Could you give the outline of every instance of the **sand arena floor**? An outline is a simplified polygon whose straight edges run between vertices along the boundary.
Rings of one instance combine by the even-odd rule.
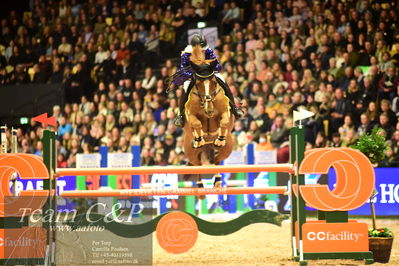
[[[188,252],[178,255],[168,253],[162,249],[154,238],[154,265],[159,266],[185,265],[189,266],[200,265],[232,265],[236,266],[259,265],[300,265],[296,262],[290,260],[291,251],[290,236],[290,224],[285,221],[281,227],[270,224],[253,224],[243,228],[237,232],[226,236],[211,236],[199,233],[198,239],[194,247]],[[382,264],[376,263],[372,265],[399,265],[399,218],[390,220],[380,219],[376,222],[378,227],[388,227],[394,232],[395,238],[393,244],[393,248],[389,264]],[[308,261],[308,265],[364,265],[364,261],[344,260],[322,260],[318,261]],[[358,219],[370,225],[372,220],[367,219]]]

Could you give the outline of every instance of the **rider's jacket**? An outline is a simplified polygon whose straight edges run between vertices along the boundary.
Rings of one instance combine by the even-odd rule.
[[[192,51],[192,47],[193,46],[189,45],[182,51],[181,58],[181,64],[173,80],[173,84],[176,86],[182,85],[186,80],[190,79],[193,74],[193,73],[192,69],[188,66],[190,66],[190,56]],[[216,56],[211,48],[206,48],[208,49],[204,50],[205,55],[205,59],[208,60],[216,59]],[[218,61],[216,65],[215,63],[215,67],[214,71],[219,72],[221,71],[221,66]]]

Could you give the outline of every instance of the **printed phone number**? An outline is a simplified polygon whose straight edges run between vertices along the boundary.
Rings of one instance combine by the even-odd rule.
[[[100,257],[111,258],[109,257],[116,258],[120,258],[131,257],[129,258],[133,257],[133,253],[92,253],[93,257]]]

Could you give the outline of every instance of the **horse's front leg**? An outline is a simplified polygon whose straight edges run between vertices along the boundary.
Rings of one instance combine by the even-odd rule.
[[[222,113],[220,123],[218,130],[218,136],[214,143],[215,146],[222,147],[226,145],[226,137],[228,133],[229,117],[229,112],[225,111],[227,112]]]
[[[188,121],[193,133],[194,137],[193,144],[193,148],[199,148],[205,145],[204,134],[204,133],[202,129],[202,124],[201,122],[196,116],[192,115],[188,115]]]

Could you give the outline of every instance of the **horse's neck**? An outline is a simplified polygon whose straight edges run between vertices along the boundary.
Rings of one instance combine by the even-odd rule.
[[[202,97],[206,95],[206,89],[198,89],[200,88],[196,85],[195,84],[191,91],[192,93],[193,91],[198,94]],[[208,90],[209,95],[214,96],[213,93],[220,88],[220,86],[218,83],[213,89],[209,88],[209,92]],[[205,85],[202,86],[205,88]]]

